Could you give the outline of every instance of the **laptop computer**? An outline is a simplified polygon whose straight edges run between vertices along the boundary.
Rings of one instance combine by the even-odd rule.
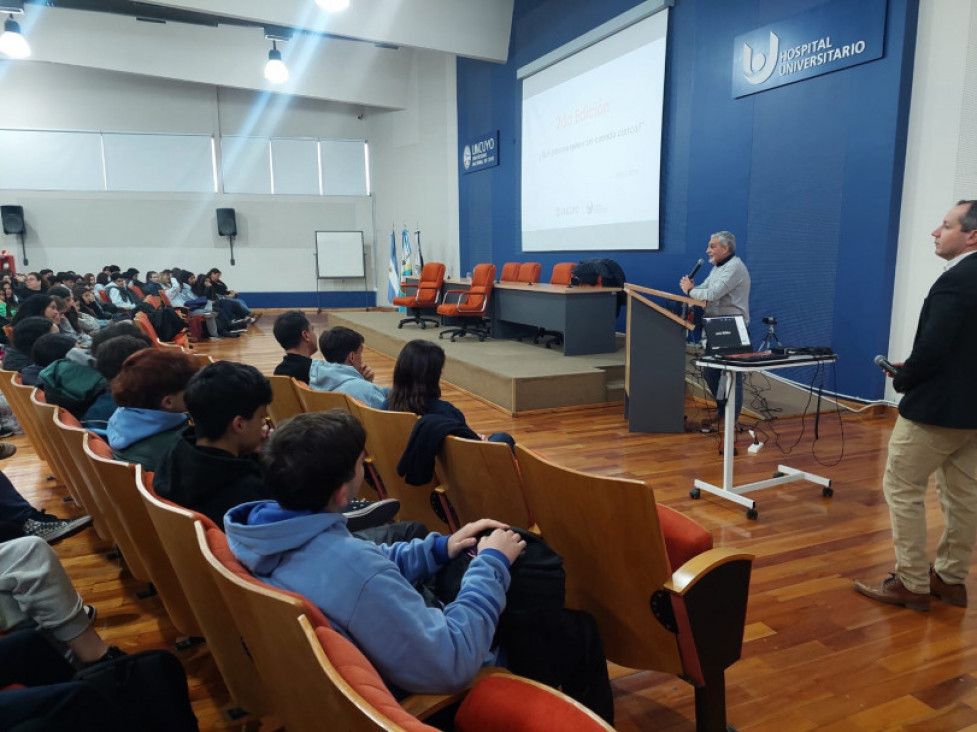
[[[749,334],[743,316],[739,315],[702,318],[702,324],[706,342],[704,355],[720,357],[742,353],[750,353],[754,350],[749,339]]]

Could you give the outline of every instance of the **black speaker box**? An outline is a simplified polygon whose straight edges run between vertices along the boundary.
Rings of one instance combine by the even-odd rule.
[[[218,232],[220,236],[237,236],[237,231],[236,218],[235,209],[231,208],[217,208],[216,213]]]
[[[3,232],[6,234],[25,234],[25,228],[23,207],[18,205],[4,205],[0,207],[0,218],[2,221]]]

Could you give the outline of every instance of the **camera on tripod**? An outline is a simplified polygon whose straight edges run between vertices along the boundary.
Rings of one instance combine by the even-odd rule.
[[[778,322],[777,318],[773,316],[762,317],[762,322],[768,327],[765,338],[757,348],[757,352],[765,352],[784,348],[777,335],[774,328]]]

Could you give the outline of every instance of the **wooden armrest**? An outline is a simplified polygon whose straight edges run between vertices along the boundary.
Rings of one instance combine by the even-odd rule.
[[[678,568],[672,575],[671,579],[665,582],[664,588],[670,592],[681,596],[687,593],[701,580],[712,572],[718,567],[729,562],[744,560],[750,563],[754,560],[755,556],[751,554],[731,549],[720,548],[708,550],[697,555]]]
[[[501,673],[508,673],[505,669],[498,667],[484,667],[479,670],[474,678],[468,686],[460,691],[453,694],[415,694],[402,699],[400,703],[403,709],[419,720],[424,720],[439,711],[462,700],[471,688],[483,678],[489,675]]]

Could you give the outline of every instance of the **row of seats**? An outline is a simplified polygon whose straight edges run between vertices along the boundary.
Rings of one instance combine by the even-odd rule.
[[[559,692],[498,669],[486,669],[466,695],[416,695],[399,702],[389,692],[375,669],[353,644],[333,629],[318,609],[301,596],[279,590],[252,577],[230,552],[224,533],[205,516],[163,500],[152,490],[152,475],[140,466],[115,460],[107,443],[81,426],[68,412],[45,402],[43,393],[20,383],[19,373],[1,372],[0,384],[32,442],[46,459],[55,477],[93,518],[98,535],[116,544],[132,576],[153,586],[176,629],[192,639],[203,638],[238,710],[261,718],[269,715],[292,732],[330,728],[357,730],[433,730],[420,720],[450,704],[461,700],[454,728],[466,732],[506,729],[539,732],[557,727],[597,732],[612,729],[592,713]]]
[[[693,520],[656,503],[653,488],[640,481],[592,475],[565,468],[518,444],[514,452],[505,444],[449,436],[442,445],[430,483],[420,486],[409,485],[396,468],[418,416],[412,414],[372,409],[339,392],[316,392],[291,378],[272,377],[274,400],[269,411],[276,422],[300,412],[340,408],[352,412],[366,428],[369,461],[378,475],[379,496],[397,498],[401,504],[400,520],[418,520],[434,530],[453,531],[459,526],[486,516],[536,531],[563,556],[567,577],[567,607],[589,611],[597,620],[607,659],[626,667],[671,672],[694,685],[698,730],[725,730],[725,670],[740,657],[753,555],[727,549],[713,549],[711,535]]]

